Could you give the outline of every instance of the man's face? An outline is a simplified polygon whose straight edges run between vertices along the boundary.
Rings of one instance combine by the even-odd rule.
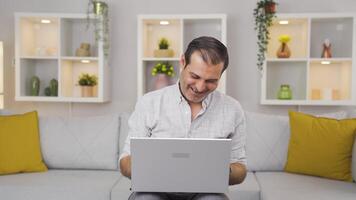
[[[180,87],[181,91],[188,102],[195,103],[201,103],[205,99],[208,94],[212,92],[217,88],[218,84],[223,68],[224,63],[220,63],[216,65],[211,64],[204,61],[199,52],[194,52],[191,56],[189,65],[185,66],[186,62],[183,55],[181,58],[181,66],[182,70],[180,76]]]

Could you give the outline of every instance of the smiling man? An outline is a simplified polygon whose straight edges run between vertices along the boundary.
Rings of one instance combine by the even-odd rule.
[[[137,103],[135,109],[129,120],[129,133],[124,147],[123,152],[120,156],[120,163],[121,173],[130,179],[131,175],[130,138],[135,137],[210,138],[232,138],[232,144],[230,166],[229,184],[232,185],[242,183],[246,175],[245,136],[245,119],[243,111],[239,103],[232,98],[216,91],[222,74],[226,69],[229,63],[227,48],[219,41],[211,37],[200,37],[195,39],[189,44],[185,53],[180,59],[181,72],[178,84],[145,94]],[[205,200],[211,199],[218,200],[229,199],[225,194],[172,193],[134,193],[130,196],[130,200],[168,200],[172,199]]]

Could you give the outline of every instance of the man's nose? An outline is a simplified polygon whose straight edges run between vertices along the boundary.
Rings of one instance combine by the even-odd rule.
[[[197,82],[196,86],[197,92],[204,92],[206,87],[205,82],[204,80],[201,80]]]

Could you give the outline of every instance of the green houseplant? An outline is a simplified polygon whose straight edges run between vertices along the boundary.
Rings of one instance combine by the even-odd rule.
[[[270,38],[269,33],[269,28],[273,23],[273,19],[276,15],[275,16],[276,11],[276,7],[277,3],[272,0],[261,0],[257,2],[257,6],[254,10],[253,14],[255,18],[255,29],[257,32],[257,36],[258,42],[257,40],[258,50],[257,57],[258,61],[257,62],[258,70],[263,73],[263,64],[265,60],[265,53],[267,50],[268,42]]]
[[[92,97],[94,96],[93,87],[97,85],[97,81],[98,79],[96,75],[91,75],[87,73],[82,73],[79,77],[78,83],[81,87],[82,98],[83,97]]]
[[[173,57],[174,53],[172,49],[169,49],[170,44],[167,38],[163,37],[158,41],[158,49],[154,50],[154,56],[157,57]]]
[[[159,89],[166,86],[170,85],[171,81],[170,82],[170,77],[174,77],[175,75],[174,68],[172,64],[168,62],[159,62],[153,67],[151,72],[152,76],[156,76],[156,78],[154,84],[154,89]]]
[[[92,21],[94,26],[95,38],[97,42],[103,42],[103,46],[104,56],[108,58],[110,48],[109,33],[109,21],[108,12],[109,8],[107,3],[103,1],[93,0],[89,0],[88,2],[87,17],[88,24],[87,29],[88,29],[91,23],[90,16],[92,14],[94,14],[95,18],[96,19]]]

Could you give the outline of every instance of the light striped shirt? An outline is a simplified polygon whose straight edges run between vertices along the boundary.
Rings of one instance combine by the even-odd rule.
[[[178,82],[177,84],[158,90],[146,94],[138,100],[134,111],[129,119],[129,131],[120,159],[125,156],[130,155],[130,137],[148,137],[171,138],[232,138],[231,158],[229,162],[233,163],[238,162],[246,165],[245,144],[246,133],[245,130],[245,120],[244,113],[239,103],[234,99],[217,91],[211,93],[202,101],[202,109],[195,118],[191,121],[191,110],[188,103],[180,92]]]

